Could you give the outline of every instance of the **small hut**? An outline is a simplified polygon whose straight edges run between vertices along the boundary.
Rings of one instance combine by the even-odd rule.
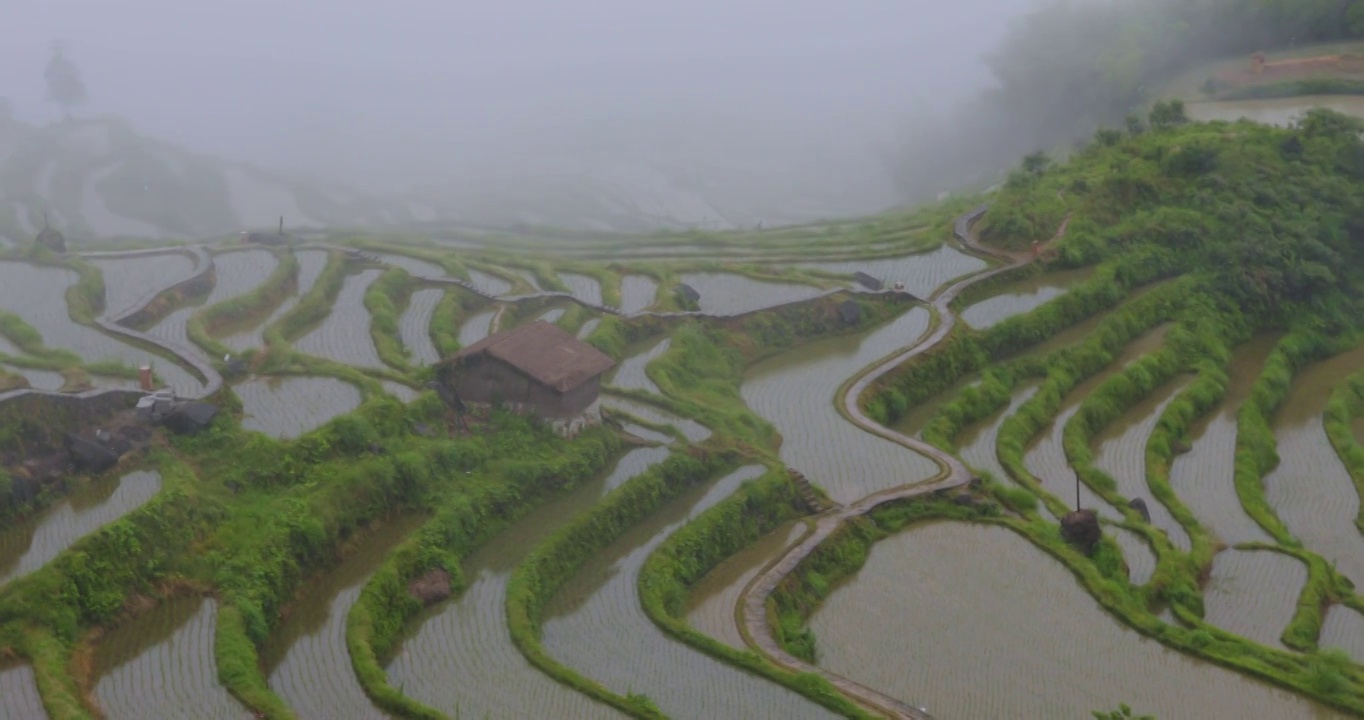
[[[45,247],[59,254],[66,252],[66,241],[64,236],[61,232],[50,227],[45,220],[43,229],[37,234],[34,244]]]
[[[883,281],[865,272],[859,271],[854,274],[854,278],[856,282],[870,290],[877,291],[883,290],[884,286]]]
[[[691,309],[699,307],[700,294],[696,289],[685,283],[682,283],[677,286],[675,292],[679,303],[683,308]]]

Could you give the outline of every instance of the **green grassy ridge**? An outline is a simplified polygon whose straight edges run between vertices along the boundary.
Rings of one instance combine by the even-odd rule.
[[[1364,371],[1359,371],[1349,376],[1334,389],[1328,402],[1323,418],[1324,428],[1335,451],[1348,472],[1361,499],[1361,506],[1355,521],[1356,526],[1364,534],[1364,446],[1360,445],[1354,433],[1353,422],[1364,414]]]
[[[290,341],[295,340],[330,314],[332,306],[343,285],[348,269],[348,261],[340,252],[329,252],[326,264],[315,282],[293,307],[268,328],[264,334],[267,347],[271,349],[290,347]]]
[[[78,355],[66,350],[49,348],[45,346],[41,333],[15,314],[0,310],[0,335],[11,342],[14,346],[35,360],[47,363],[47,367],[58,368],[80,365],[83,361]]]
[[[403,343],[399,328],[399,319],[409,303],[414,286],[413,279],[404,268],[392,267],[385,270],[366,290],[363,303],[370,316],[369,333],[380,359],[388,366],[400,372],[411,372],[411,365],[408,351]]]
[[[664,632],[698,650],[730,664],[779,683],[846,717],[855,718],[877,718],[849,700],[819,675],[791,673],[775,665],[758,653],[736,649],[697,630],[686,621],[686,606],[691,588],[705,575],[726,559],[787,522],[805,516],[808,512],[782,470],[772,470],[690,521],[666,539],[647,559],[637,579],[641,605],[652,621]]]
[[[533,508],[534,503],[568,489],[600,473],[621,448],[620,438],[605,432],[594,432],[574,440],[553,463],[515,462],[493,472],[503,475],[502,488],[518,488],[530,501],[511,505],[496,484],[483,492],[451,495],[443,499],[433,518],[391,553],[366,584],[347,618],[347,645],[355,673],[368,696],[380,707],[402,718],[444,718],[443,714],[407,696],[391,685],[380,661],[390,653],[410,621],[422,611],[422,605],[407,592],[408,582],[439,566],[450,573],[455,596],[468,587],[462,571],[462,559]]]
[[[262,322],[297,289],[299,261],[293,252],[275,252],[276,265],[269,276],[259,285],[247,292],[200,309],[191,315],[186,324],[188,338],[216,360],[234,351],[215,340],[233,329],[251,327]]]
[[[695,447],[676,453],[615,489],[589,511],[579,516],[534,549],[513,571],[507,586],[506,609],[512,639],[527,660],[558,682],[637,718],[664,718],[662,714],[646,696],[620,695],[550,656],[540,641],[542,610],[553,596],[591,554],[607,546],[634,525],[689,489],[721,476],[740,465],[740,457],[733,451],[711,445]]]
[[[483,298],[462,289],[448,288],[434,310],[429,333],[438,352],[442,357],[447,357],[457,352],[461,348],[458,338],[460,328],[469,313],[475,312],[485,307],[487,303]]]
[[[49,720],[92,720],[93,716],[84,705],[81,692],[74,679],[66,670],[71,660],[71,646],[48,632],[31,628],[24,631],[23,650],[32,663],[38,691]]]
[[[1244,86],[1217,93],[1217,99],[1229,101],[1284,98],[1304,96],[1335,95],[1364,95],[1364,81],[1345,78],[1307,78],[1305,79]]]

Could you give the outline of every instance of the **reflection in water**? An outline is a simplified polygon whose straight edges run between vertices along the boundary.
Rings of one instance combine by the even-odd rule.
[[[387,670],[391,684],[413,698],[453,716],[470,717],[579,718],[620,717],[619,713],[553,681],[528,663],[512,642],[506,626],[505,587],[513,569],[535,547],[610,491],[669,456],[666,448],[640,448],[627,453],[610,472],[540,506],[465,559],[462,570],[470,586],[456,599],[431,609],[413,625],[415,633],[403,641]]]
[[[791,521],[764,536],[725,560],[700,579],[690,591],[687,622],[703,633],[720,640],[737,649],[746,650],[746,645],[738,626],[736,611],[743,589],[770,560],[781,555],[784,549],[794,544],[808,529],[804,523]]]
[[[379,566],[388,552],[424,522],[424,516],[412,514],[381,521],[377,528],[357,534],[350,551],[338,566],[313,578],[305,584],[290,606],[291,611],[275,630],[262,657],[262,665],[269,670],[269,684],[301,718],[384,718],[385,714],[372,707],[354,674],[346,645],[346,619],[365,582]]]
[[[46,717],[37,689],[36,682],[31,666],[22,664],[15,664],[5,660],[0,660],[0,720],[30,720]]]
[[[621,361],[610,380],[608,384],[624,389],[631,389],[642,390],[656,394],[660,393],[659,388],[647,377],[646,370],[647,365],[667,351],[670,346],[670,338],[665,337],[647,349],[630,356]]]
[[[730,316],[816,297],[824,292],[815,287],[788,283],[757,281],[741,275],[725,273],[688,273],[680,276],[680,281],[694,288],[699,294],[698,307],[705,314],[720,316]]]
[[[370,332],[370,315],[363,302],[364,296],[370,285],[383,273],[379,269],[370,269],[345,279],[328,316],[315,328],[297,340],[294,345],[299,351],[352,366],[378,368],[385,367],[376,350]]]
[[[221,720],[253,717],[218,683],[214,657],[214,637],[217,605],[211,600],[195,597],[173,599],[108,632],[95,647],[94,674],[97,679],[93,694],[109,720],[155,718],[198,718]]]
[[[980,718],[1080,718],[1095,708],[1110,708],[1119,700],[1156,717],[1237,720],[1248,718],[1333,718],[1341,716],[1300,697],[1166,648],[1117,623],[1079,586],[1066,568],[1006,528],[955,523],[936,523],[900,533],[876,544],[864,568],[851,581],[836,589],[810,622],[819,642],[819,665],[914,704],[926,706],[936,720],[974,720]]]
[[[841,385],[860,370],[917,341],[928,327],[929,313],[918,306],[889,323],[860,335],[819,340],[757,364],[747,373],[740,389],[745,402],[757,413],[773,424],[782,435],[781,458],[790,466],[802,472],[840,503],[852,502],[873,492],[925,480],[937,473],[937,466],[930,460],[898,444],[866,432],[847,421],[836,409],[837,393]]]
[[[1253,100],[1195,102],[1186,104],[1186,111],[1190,118],[1202,121],[1220,120],[1235,121],[1243,118],[1270,125],[1287,126],[1311,109],[1321,107],[1364,119],[1364,96],[1306,96]]]
[[[60,501],[49,510],[0,530],[0,585],[37,570],[83,537],[135,510],[153,497],[161,488],[161,478],[158,472],[138,471],[126,475],[115,482],[98,482]]]
[[[1024,280],[1001,287],[993,294],[974,303],[962,311],[960,317],[968,325],[977,329],[985,329],[1007,318],[1027,312],[1062,294],[1071,286],[1087,277],[1093,270],[1088,268],[1035,275]]]
[[[277,439],[293,438],[320,426],[336,416],[354,410],[361,403],[361,393],[356,387],[338,379],[322,377],[262,377],[237,384],[232,388],[242,402],[243,410],[242,426],[249,430],[257,430]]]
[[[639,570],[650,553],[676,528],[734,492],[742,482],[763,474],[762,466],[750,466],[684,494],[630,529],[618,541],[589,557],[544,610],[543,644],[551,656],[622,694],[629,692],[648,695],[668,716],[692,718],[789,718],[830,717],[830,713],[793,692],[732,667],[666,636],[651,622],[640,606],[636,584]]]
[[[1305,564],[1289,555],[1268,551],[1244,551],[1227,548],[1215,557],[1205,596],[1205,620],[1214,625],[1270,647],[1282,647],[1280,637],[1294,613],[1299,595],[1308,578]]]

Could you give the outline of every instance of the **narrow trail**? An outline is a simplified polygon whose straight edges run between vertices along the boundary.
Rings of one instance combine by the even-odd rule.
[[[861,410],[858,399],[868,387],[904,362],[930,351],[949,336],[958,319],[949,306],[969,286],[1028,264],[1032,259],[1026,255],[1009,253],[980,245],[971,228],[988,208],[984,204],[957,219],[953,235],[972,253],[1006,261],[1001,266],[961,279],[935,295],[929,302],[937,321],[917,342],[852,379],[839,399],[843,413],[856,427],[905,447],[936,462],[940,472],[927,480],[875,493],[814,518],[811,531],[753,579],[740,596],[738,612],[742,632],[752,647],[789,671],[819,674],[854,701],[894,718],[933,720],[926,711],[799,659],[785,651],[773,636],[767,613],[768,600],[782,582],[845,522],[864,515],[885,502],[918,496],[969,483],[973,473],[958,458],[923,441],[895,431],[872,420]]]

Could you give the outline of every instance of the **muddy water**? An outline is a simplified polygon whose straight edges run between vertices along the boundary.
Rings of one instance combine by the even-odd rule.
[[[654,304],[658,288],[657,283],[650,277],[639,275],[627,275],[622,278],[621,287],[621,311],[627,314],[641,311]]]
[[[90,259],[90,263],[98,268],[103,275],[105,290],[105,302],[104,315],[111,317],[118,317],[141,301],[190,277],[195,264],[189,256],[178,253],[163,254],[113,259]]]
[[[1237,430],[1236,415],[1278,339],[1278,335],[1267,334],[1258,336],[1234,350],[1228,372],[1227,391],[1222,404],[1190,430],[1190,452],[1175,456],[1170,469],[1170,485],[1204,526],[1225,543],[1230,544],[1270,540],[1269,536],[1244,512],[1234,486],[1234,456]]]
[[[11,661],[0,660],[0,720],[39,720],[47,717],[37,689],[35,676],[30,666]]]
[[[827,490],[832,498],[841,503],[851,502],[876,491],[925,480],[938,472],[934,462],[895,443],[862,431],[845,419],[835,408],[835,397],[841,385],[860,370],[902,348],[914,344],[928,327],[929,312],[919,307],[880,327],[858,335],[822,340],[758,363],[746,374],[740,392],[750,408],[773,424],[782,435],[781,458],[790,466],[804,473],[811,481]]]
[[[568,288],[571,295],[588,305],[602,306],[602,289],[598,279],[589,276],[567,273],[560,273],[559,278]]]
[[[1127,346],[1109,366],[1079,384],[1066,396],[1050,429],[1039,435],[1025,453],[1024,464],[1038,479],[1045,489],[1072,507],[1076,501],[1077,478],[1066,457],[1062,443],[1065,424],[1074,416],[1085,399],[1110,377],[1163,344],[1167,326],[1161,326],[1142,335]],[[1079,488],[1079,501],[1083,507],[1096,509],[1105,517],[1121,520],[1121,513],[1109,505],[1081,482]]]
[[[369,333],[370,315],[363,303],[364,295],[369,286],[380,276],[382,271],[374,268],[346,278],[328,316],[314,329],[296,341],[295,346],[299,351],[353,366],[377,368],[384,367]]]
[[[664,338],[654,343],[641,352],[636,353],[622,360],[607,384],[624,389],[631,389],[642,390],[653,393],[660,393],[659,388],[647,377],[646,370],[647,365],[667,351],[670,346],[670,338]]]
[[[446,271],[436,263],[396,253],[377,253],[376,256],[385,264],[402,268],[415,277],[431,277],[438,278],[447,276]]]
[[[600,318],[591,318],[584,323],[577,333],[577,337],[580,339],[585,339],[594,331],[601,322]]]
[[[1337,648],[1343,650],[1358,662],[1364,662],[1364,615],[1350,608],[1334,604],[1328,609],[1319,638],[1319,647],[1324,648]]]
[[[1302,562],[1288,555],[1267,551],[1245,551],[1227,548],[1215,557],[1209,581],[1204,591],[1205,603],[1205,619],[1211,624],[1271,647],[1282,647],[1280,636],[1294,614],[1299,595],[1307,579],[1307,568]]]
[[[673,425],[692,443],[702,442],[711,435],[711,431],[696,421],[678,416],[648,404],[617,396],[602,396],[601,403],[602,408],[616,409],[646,421],[661,425]]]
[[[466,347],[485,338],[490,334],[491,324],[497,312],[495,308],[479,312],[469,317],[459,330],[458,341],[462,347]]]
[[[15,262],[0,262],[0,307],[19,316],[40,332],[47,347],[71,350],[87,361],[116,360],[133,367],[151,363],[164,382],[179,393],[190,394],[202,388],[202,384],[186,370],[174,362],[120,341],[95,329],[74,322],[69,316],[65,296],[67,288],[79,279],[75,272],[61,268],[41,267]],[[96,386],[109,386],[107,381],[96,379]]]
[[[115,480],[109,479],[96,482],[90,486],[61,500],[54,506],[27,520],[16,522],[0,530],[0,585],[37,570],[83,537],[135,510],[153,497],[161,487],[161,477],[157,472],[137,471]]]
[[[1240,720],[1244,718],[1333,718],[1339,716],[1300,697],[1168,649],[1118,624],[1077,584],[1067,569],[1024,539],[1004,528],[951,523],[937,523],[905,531],[876,544],[860,574],[834,591],[810,623],[818,639],[820,665],[913,704],[926,707],[936,720],[991,718],[1084,718],[1092,710],[1127,703],[1136,711],[1164,718],[1196,718],[1200,720]]]
[[[988,265],[985,261],[945,245],[935,251],[897,258],[860,261],[800,263],[798,267],[806,267],[850,275],[858,271],[865,272],[883,281],[888,290],[896,283],[904,283],[905,290],[919,297],[928,297],[938,288],[953,278],[984,269]]]
[[[1158,389],[1132,407],[1097,435],[1094,441],[1096,466],[1111,476],[1116,481],[1118,492],[1128,499],[1140,498],[1146,503],[1152,525],[1165,531],[1174,546],[1186,551],[1190,549],[1191,543],[1187,533],[1162,503],[1153,496],[1146,481],[1145,451],[1147,442],[1166,407],[1187,384],[1188,378],[1180,378]]]
[[[333,378],[306,377],[267,378],[263,377],[236,384],[233,388],[243,404],[242,426],[246,429],[260,431],[272,437],[283,439],[294,438],[325,423],[334,417],[355,409],[361,403],[361,392],[353,385]]]
[[[431,338],[430,331],[435,308],[444,295],[444,291],[435,288],[420,289],[412,294],[407,308],[400,317],[399,324],[400,335],[404,345],[408,350],[414,363],[418,365],[428,365],[436,362],[441,358]]]
[[[1220,120],[1235,121],[1243,118],[1270,125],[1287,126],[1305,114],[1308,110],[1319,107],[1326,108],[1348,115],[1364,118],[1364,97],[1331,95],[1327,96],[1307,96],[1254,100],[1196,102],[1185,105],[1190,118],[1201,121]]]
[[[97,644],[94,656],[94,697],[109,720],[192,717],[218,720],[251,718],[252,714],[242,706],[218,683],[214,655],[216,604],[211,600],[196,597],[171,600],[108,632]]]
[[[414,514],[388,519],[375,528],[358,534],[349,553],[338,566],[310,579],[291,604],[288,616],[275,630],[262,656],[262,667],[267,669],[270,688],[281,696],[300,718],[382,718],[388,716],[372,706],[354,674],[346,643],[346,619],[365,582],[379,566],[388,552],[425,522],[426,516]]]
[[[691,590],[688,600],[687,621],[701,632],[742,650],[748,649],[737,624],[736,610],[742,591],[764,566],[803,535],[808,527],[803,523],[792,521],[767,534],[718,565],[699,580]]]
[[[267,279],[277,263],[273,255],[267,251],[255,249],[218,254],[214,259],[215,285],[202,303],[177,310],[147,331],[153,336],[183,345],[189,348],[195,348],[188,338],[187,323],[191,315],[203,307],[207,307],[252,290]]]
[[[495,296],[509,293],[512,287],[511,283],[496,276],[470,268],[468,270],[471,284],[476,288],[482,291]]]
[[[972,328],[984,329],[1012,316],[1025,313],[1062,294],[1074,284],[1083,280],[1091,273],[1091,268],[1036,275],[1019,282],[1000,287],[997,291],[964,309],[961,313],[961,319]]]
[[[991,473],[997,481],[1009,483],[1011,478],[999,462],[996,446],[999,431],[1004,421],[1016,411],[1018,407],[1035,395],[1039,385],[1030,384],[1015,392],[1008,406],[1000,410],[992,416],[964,429],[957,438],[960,458],[975,470]]]
[[[297,282],[297,291],[294,296],[288,298],[264,321],[252,328],[240,329],[225,335],[220,338],[224,345],[240,351],[253,347],[263,346],[263,330],[276,321],[296,305],[302,295],[307,293],[315,283],[325,267],[328,256],[327,252],[318,250],[296,252],[299,264]]]
[[[1296,377],[1285,400],[1271,421],[1277,442],[1280,463],[1264,480],[1267,499],[1291,532],[1308,548],[1320,554],[1359,586],[1364,586],[1364,539],[1354,524],[1359,505],[1359,496],[1348,473],[1329,442],[1322,424],[1322,413],[1335,385],[1364,365],[1364,346],[1304,368]]]
[[[680,281],[694,288],[700,295],[698,306],[701,312],[712,315],[729,316],[786,304],[815,297],[823,293],[820,289],[810,286],[785,283],[757,281],[741,275],[722,273],[688,273],[680,276]]]
[[[535,509],[467,558],[462,567],[470,586],[460,597],[431,609],[413,625],[415,632],[403,641],[387,670],[391,684],[406,694],[453,717],[620,717],[619,713],[551,680],[528,663],[510,640],[506,624],[505,589],[512,570],[536,546],[611,490],[669,456],[666,448],[640,448],[627,453],[611,471]]]
[[[622,694],[629,692],[648,695],[668,716],[682,718],[781,718],[830,717],[830,713],[791,691],[733,668],[667,637],[651,622],[640,607],[636,585],[638,573],[646,558],[673,530],[734,492],[742,482],[763,474],[762,466],[749,466],[682,496],[630,529],[623,537],[589,559],[544,610],[543,644],[551,656]]]

